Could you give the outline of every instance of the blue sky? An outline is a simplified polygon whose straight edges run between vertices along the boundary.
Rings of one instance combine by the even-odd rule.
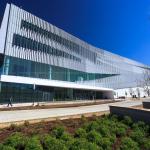
[[[95,46],[112,52],[138,61],[146,64],[150,65],[150,0],[0,0],[0,18],[2,18],[6,3],[11,2],[15,4],[47,21],[87,42]]]

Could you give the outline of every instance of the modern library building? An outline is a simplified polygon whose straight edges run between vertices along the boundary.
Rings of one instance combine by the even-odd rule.
[[[11,96],[14,102],[29,102],[36,101],[40,102],[44,101],[77,100],[83,100],[104,99],[113,98],[114,94],[113,90],[137,86],[136,85],[136,81],[142,77],[144,71],[150,68],[147,66],[138,62],[123,57],[93,46],[66,32],[22,9],[12,4],[7,4],[1,24],[0,33],[0,103],[6,103]]]

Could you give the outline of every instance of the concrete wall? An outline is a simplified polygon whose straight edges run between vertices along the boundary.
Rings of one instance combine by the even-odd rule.
[[[115,114],[122,117],[125,116],[129,116],[135,121],[143,121],[149,124],[150,124],[150,111],[145,110],[141,110],[137,109],[124,107],[114,106],[110,106],[110,113]]]
[[[143,101],[143,108],[150,109],[150,101]]]

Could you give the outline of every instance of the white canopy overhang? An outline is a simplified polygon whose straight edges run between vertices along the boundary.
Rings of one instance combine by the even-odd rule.
[[[71,82],[62,81],[54,80],[43,79],[35,78],[27,77],[15,76],[5,75],[1,75],[1,82],[19,83],[26,84],[32,84],[44,86],[55,87],[65,88],[80,89],[86,90],[101,91],[108,91],[112,92],[114,90],[112,89],[106,88],[94,86],[87,85]]]

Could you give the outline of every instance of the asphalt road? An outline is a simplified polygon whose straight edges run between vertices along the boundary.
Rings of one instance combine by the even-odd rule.
[[[76,107],[60,108],[42,109],[29,110],[25,110],[7,111],[1,111],[0,114],[0,123],[14,122],[17,121],[31,120],[36,119],[41,119],[53,117],[58,117],[71,115],[75,115],[87,113],[92,113],[96,112],[109,111],[109,105],[114,105],[128,107],[140,105],[142,104],[142,101],[137,100],[131,101],[127,100],[129,101],[124,101],[120,102],[105,104],[96,105],[84,106]]]

